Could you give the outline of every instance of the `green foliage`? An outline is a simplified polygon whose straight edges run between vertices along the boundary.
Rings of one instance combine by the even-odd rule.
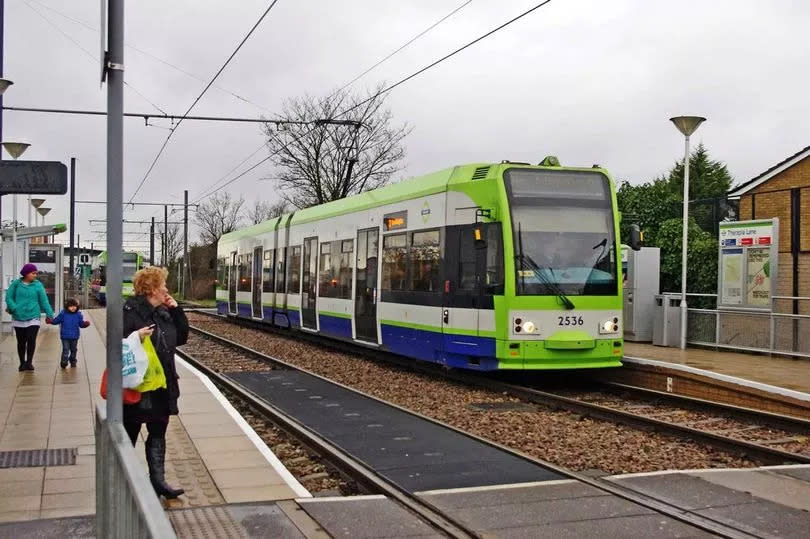
[[[617,195],[619,209],[623,214],[621,229],[622,238],[629,238],[628,226],[633,223],[639,224],[644,233],[644,245],[661,248],[661,291],[680,291],[681,281],[681,266],[683,187],[684,166],[682,162],[677,162],[667,175],[639,185],[632,185],[625,181],[620,184]],[[729,205],[713,204],[712,199],[724,197],[734,181],[724,164],[710,158],[704,146],[700,143],[690,156],[690,218],[688,246],[688,292],[716,293],[717,263],[717,239],[714,234],[714,224],[729,214]]]

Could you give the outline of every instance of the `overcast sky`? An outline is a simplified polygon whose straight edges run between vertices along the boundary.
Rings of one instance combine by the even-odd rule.
[[[567,165],[603,164],[616,179],[639,183],[665,173],[683,153],[683,138],[667,119],[675,115],[703,115],[709,119],[692,138],[725,163],[738,183],[747,180],[810,143],[810,73],[808,69],[810,2],[792,0],[556,0],[393,91],[387,101],[396,121],[412,125],[402,178],[468,162],[511,160],[535,162],[552,153]],[[466,1],[462,0],[381,0],[307,1],[281,0],[194,110],[192,114],[254,117],[273,114],[285,98],[307,94],[324,97]],[[182,114],[264,10],[269,0],[142,0],[126,3],[125,111],[156,112],[150,101],[168,113]],[[5,0],[5,76],[16,83],[5,93],[5,106],[105,110],[107,89],[99,86],[99,0]],[[259,124],[183,122],[136,200],[142,202],[182,202],[184,188],[194,199],[263,144]],[[77,157],[77,199],[105,199],[105,122],[103,117],[60,116],[5,111],[3,137],[33,144],[23,159],[68,161]],[[362,92],[382,81],[395,82],[534,5],[539,0],[473,0],[452,17],[353,85]],[[168,133],[166,121],[147,128],[139,118],[125,120],[124,197],[131,196]],[[269,162],[230,186],[233,195],[276,201]],[[104,219],[104,206],[81,205],[77,211],[77,230],[84,244],[101,235],[92,232],[88,219]],[[50,196],[45,205],[53,207],[47,222],[68,222],[68,198]],[[125,219],[162,218],[162,209],[126,210]],[[3,219],[11,217],[11,197],[3,197]],[[20,197],[20,217],[27,219],[26,201]],[[268,155],[261,149],[243,168]],[[129,233],[149,229],[128,225]]]

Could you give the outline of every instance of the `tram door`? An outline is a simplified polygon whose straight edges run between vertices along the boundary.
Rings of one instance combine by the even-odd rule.
[[[357,246],[355,296],[355,326],[357,339],[375,343],[378,343],[377,328],[377,295],[378,291],[377,278],[378,237],[379,233],[377,228],[358,231]]]
[[[304,239],[303,258],[302,289],[302,326],[311,329],[317,329],[316,312],[317,270],[317,263],[318,241],[317,237]]]
[[[236,252],[233,252],[231,262],[229,269],[228,289],[229,299],[229,310],[230,314],[236,314],[237,308],[237,281],[238,277],[237,258]]]
[[[252,316],[255,318],[263,318],[261,297],[262,293],[262,286],[263,282],[262,277],[263,249],[261,246],[254,248],[253,259],[252,293]]]

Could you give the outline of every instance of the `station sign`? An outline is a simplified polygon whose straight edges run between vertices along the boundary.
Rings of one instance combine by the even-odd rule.
[[[778,218],[773,219],[719,223],[718,301],[718,308],[765,310],[771,309],[778,264]]]
[[[0,194],[46,194],[61,195],[67,193],[67,168],[64,163],[53,161],[0,161]]]

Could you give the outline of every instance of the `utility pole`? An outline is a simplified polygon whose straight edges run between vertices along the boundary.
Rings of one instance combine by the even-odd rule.
[[[122,391],[121,346],[123,329],[122,308],[122,251],[123,229],[123,107],[124,55],[124,0],[108,0],[108,50],[104,66],[107,79],[107,209],[107,269],[106,350],[108,385],[107,405],[107,422],[122,424]],[[117,428],[109,432],[118,432]]]
[[[151,218],[150,235],[150,265],[156,265],[155,262],[155,218],[153,217]]]
[[[167,241],[168,229],[168,205],[164,205],[164,224],[163,243],[164,247],[163,258],[163,263],[164,267],[169,268],[168,255],[168,245]]]
[[[184,224],[184,247],[183,268],[182,291],[182,298],[187,299],[186,295],[187,291],[186,289],[187,285],[187,275],[190,271],[190,266],[188,258],[188,190],[184,190],[184,216],[183,220]]]
[[[70,192],[70,208],[69,225],[70,229],[69,244],[70,255],[69,262],[69,274],[73,279],[74,275],[74,245],[75,223],[75,184],[76,180],[75,171],[75,165],[76,159],[72,156],[70,164],[71,179]]]

